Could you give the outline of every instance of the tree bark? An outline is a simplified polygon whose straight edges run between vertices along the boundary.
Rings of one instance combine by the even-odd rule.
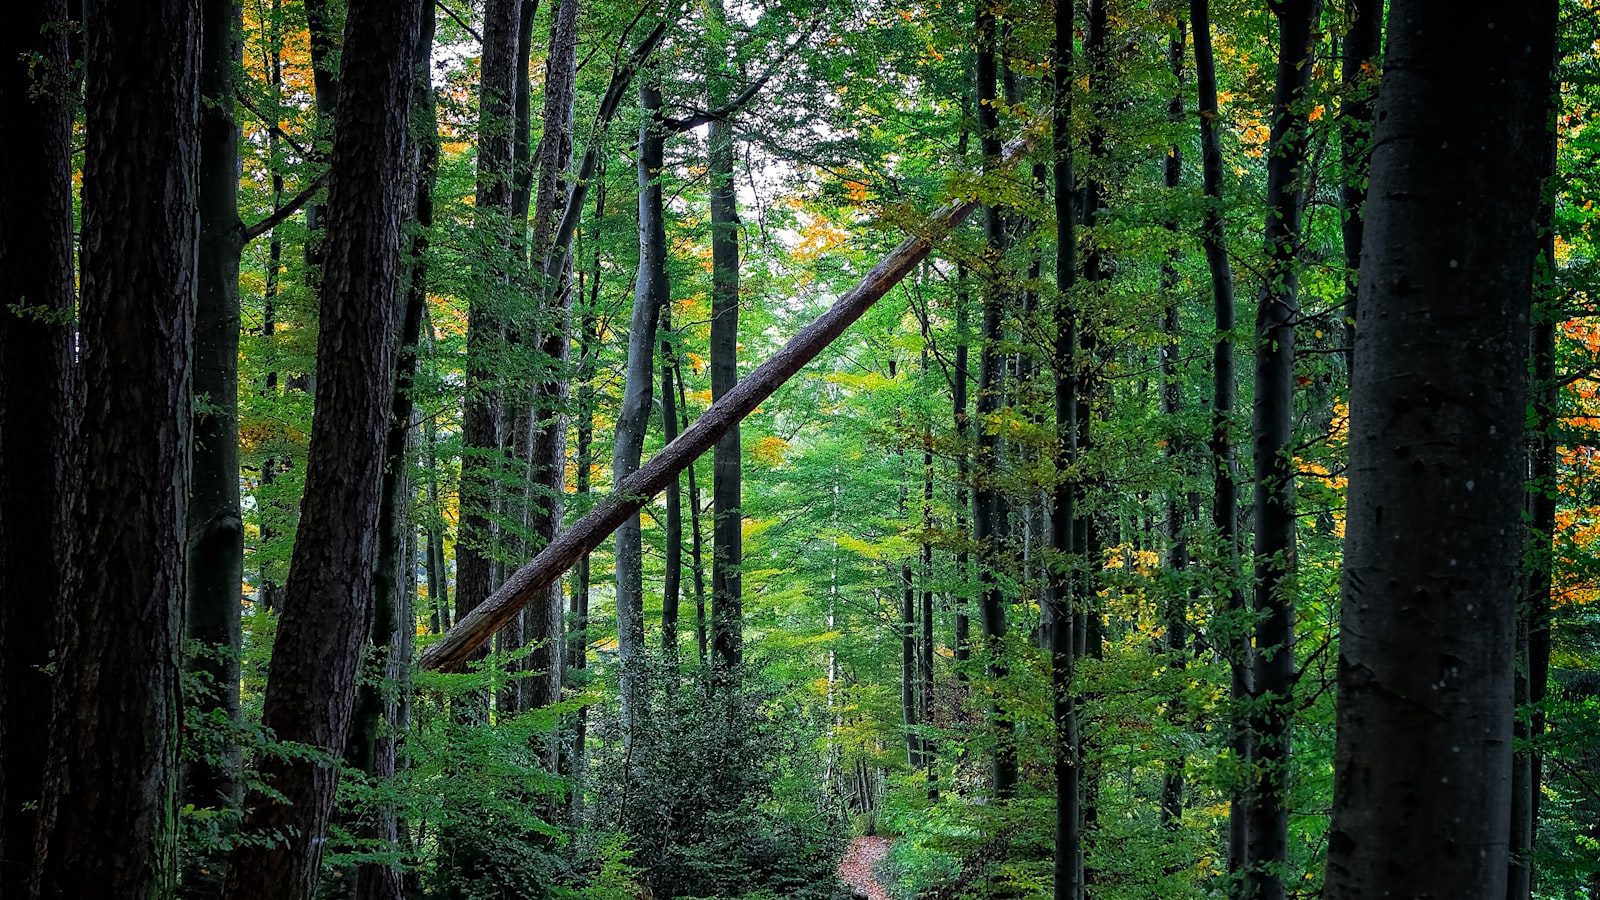
[[[1344,174],[1340,192],[1343,245],[1346,269],[1344,318],[1347,368],[1353,373],[1356,316],[1358,312],[1358,277],[1364,238],[1364,208],[1367,192],[1368,164],[1382,40],[1383,0],[1347,0],[1348,27],[1344,35],[1341,70],[1340,143]]]
[[[957,472],[954,501],[956,534],[960,536],[955,558],[957,589],[953,644],[953,654],[958,664],[970,660],[970,553],[967,539],[969,524],[967,520],[970,503],[971,466],[969,446],[971,438],[968,397],[969,371],[969,296],[966,265],[957,261],[955,330],[957,334],[953,365],[952,402],[954,425],[958,445],[956,458]],[[965,679],[966,673],[958,669],[958,677]]]
[[[1352,404],[1350,486],[1339,670],[1335,786],[1325,897],[1335,900],[1379,895],[1500,899],[1506,896],[1514,631],[1524,544],[1518,521],[1524,493],[1528,330],[1539,197],[1539,167],[1527,162],[1545,154],[1557,4],[1528,4],[1509,16],[1496,4],[1452,5],[1394,0],[1389,11],[1389,48],[1378,108],[1362,265],[1359,334]]]
[[[1078,455],[1076,423],[1078,419],[1078,313],[1073,296],[1077,275],[1076,219],[1073,210],[1076,186],[1073,134],[1073,5],[1059,2],[1052,17],[1055,31],[1052,46],[1052,179],[1055,220],[1056,253],[1054,331],[1051,363],[1053,372],[1056,482],[1050,489],[1048,519],[1052,554],[1046,596],[1051,608],[1048,641],[1051,681],[1051,713],[1055,731],[1052,748],[1052,771],[1056,800],[1053,859],[1054,900],[1079,900],[1083,895],[1081,856],[1081,748],[1076,705],[1072,693],[1076,650],[1073,576],[1079,564],[1074,527],[1081,484],[1073,475]]]
[[[519,17],[519,0],[488,0],[484,12],[479,91],[479,131],[474,209],[478,251],[493,260],[486,271],[478,272],[477,292],[469,304],[465,395],[461,433],[460,520],[457,542],[456,616],[458,620],[482,602],[495,588],[494,559],[497,536],[494,520],[499,492],[496,487],[503,464],[499,426],[502,386],[497,371],[506,334],[506,296],[516,262],[506,250],[522,227],[512,221]]]
[[[711,448],[738,422],[809,362],[928,255],[935,241],[943,237],[979,206],[975,200],[965,199],[951,202],[932,217],[922,233],[908,239],[892,251],[852,289],[839,298],[830,310],[796,334],[786,345],[708,409],[672,443],[656,454],[614,491],[612,497],[596,506],[508,579],[494,595],[421,655],[419,667],[451,672],[472,658],[473,648],[556,580],[668,484],[674,476]],[[997,161],[1000,166],[1010,165],[1029,148],[1027,138],[1012,141]]]
[[[612,468],[613,483],[619,484],[638,469],[653,405],[654,365],[658,321],[663,305],[671,301],[667,277],[663,198],[660,180],[663,174],[663,138],[660,126],[661,94],[650,76],[639,80],[639,100],[643,119],[639,130],[638,181],[638,234],[639,262],[627,346],[623,395],[615,426]],[[616,534],[616,597],[618,626],[620,716],[624,747],[631,747],[637,674],[644,643],[642,530],[638,515],[620,526]]]
[[[1251,649],[1246,634],[1246,607],[1239,581],[1238,493],[1232,435],[1237,390],[1234,353],[1235,303],[1234,282],[1227,242],[1217,87],[1208,0],[1190,0],[1197,85],[1197,109],[1200,125],[1204,200],[1200,239],[1210,275],[1214,320],[1212,414],[1209,450],[1213,482],[1212,526],[1217,535],[1222,567],[1219,580],[1225,593],[1225,619],[1213,622],[1210,627],[1230,668],[1230,748],[1237,761],[1247,766],[1252,756],[1244,708],[1252,689]],[[1244,811],[1242,780],[1230,796],[1227,869],[1242,889],[1242,873],[1248,864],[1248,821]]]
[[[69,561],[69,443],[73,405],[72,326],[74,291],[71,166],[72,80],[68,76],[66,0],[44,0],[23,6],[0,36],[0,146],[7,147],[5,165],[0,166],[0,896],[25,897],[33,858],[37,808],[45,775],[52,683],[46,669],[55,646],[55,621]]]
[[[712,403],[728,395],[738,383],[738,335],[740,280],[739,221],[734,177],[735,139],[732,121],[722,117],[708,127],[708,165],[712,259],[711,322],[709,345]],[[742,471],[740,434],[737,419],[716,445],[713,461],[712,588],[712,624],[713,666],[725,670],[736,670],[742,662]],[[731,95],[730,73],[724,70],[725,62],[718,61],[707,81],[711,108],[724,107]],[[723,0],[708,0],[708,18],[716,28],[727,28]]]
[[[205,719],[236,722],[239,715],[239,667],[243,546],[237,405],[240,316],[238,285],[243,239],[237,201],[240,174],[239,129],[234,117],[235,71],[242,57],[237,35],[241,13],[236,0],[204,0],[202,16],[199,194],[199,245],[194,353],[194,392],[199,401],[193,413],[191,494],[187,519],[187,606],[185,637],[197,651],[186,659],[186,667],[204,686],[191,705]],[[210,754],[188,765],[183,774],[182,798],[197,807],[231,809],[241,800],[239,745],[229,737],[216,758]],[[185,893],[197,896],[216,892],[224,868],[217,860],[197,855],[185,861]]]
[[[1272,8],[1278,23],[1278,57],[1267,164],[1266,271],[1256,316],[1255,399],[1253,438],[1256,477],[1255,498],[1254,596],[1256,665],[1250,716],[1252,762],[1247,800],[1250,855],[1246,891],[1253,900],[1283,900],[1283,870],[1288,854],[1288,801],[1292,692],[1295,675],[1294,630],[1294,594],[1296,509],[1293,450],[1295,335],[1299,315],[1298,276],[1308,123],[1304,100],[1312,72],[1313,32],[1318,0],[1274,0]]]
[[[35,897],[170,897],[176,872],[176,783],[190,445],[199,151],[200,6],[198,0],[148,0],[96,6],[87,24],[80,336],[82,402],[76,446],[77,491],[73,502],[71,552],[60,625],[50,737],[35,863]],[[59,166],[59,133],[47,127],[42,162]],[[50,214],[41,237],[60,240],[64,222]],[[40,303],[62,297],[63,286],[41,283]],[[63,198],[47,180],[38,187],[51,205]]]
[[[986,206],[982,314],[982,343],[976,413],[978,421],[976,450],[974,457],[974,541],[978,557],[980,616],[989,679],[998,680],[1005,676],[1003,651],[1006,628],[1004,602],[996,571],[1003,533],[1001,492],[998,487],[999,447],[998,432],[986,425],[1003,403],[1004,358],[1000,344],[1004,336],[1004,296],[1000,285],[1005,252],[1005,231],[1002,210],[995,203]],[[993,0],[979,0],[976,8],[978,113],[985,173],[992,174],[999,170],[1001,147],[998,116],[998,13]],[[1019,773],[1012,723],[1004,710],[997,707],[990,713],[997,740],[991,775],[991,787],[998,798],[1009,798],[1014,792]]]
[[[301,516],[264,700],[263,723],[280,740],[300,742],[327,754],[330,761],[276,758],[266,761],[260,773],[265,786],[282,794],[286,802],[253,791],[243,825],[247,835],[283,835],[281,840],[242,844],[235,852],[228,888],[230,898],[308,898],[314,885],[337,778],[336,760],[343,752],[349,730],[360,658],[370,619],[385,448],[394,392],[401,223],[407,207],[407,148],[416,75],[421,0],[351,0],[340,79],[348,105],[335,136],[328,195],[329,214],[318,348],[317,414],[313,422]]]

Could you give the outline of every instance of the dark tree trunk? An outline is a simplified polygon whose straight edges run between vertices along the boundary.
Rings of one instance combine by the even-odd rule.
[[[494,557],[497,537],[494,522],[502,458],[499,428],[501,387],[496,371],[505,335],[506,282],[515,274],[507,269],[516,265],[506,249],[521,227],[512,221],[512,208],[516,85],[520,0],[490,0],[484,8],[475,202],[478,252],[495,259],[488,271],[479,272],[478,292],[469,304],[465,395],[461,436],[462,449],[460,482],[461,518],[457,542],[456,619],[474,609],[495,588]]]
[[[920,632],[918,637],[919,719],[924,725],[930,724],[933,711],[935,633],[933,625],[934,603],[934,572],[933,513],[935,486],[934,477],[933,433],[925,426],[921,433],[923,447],[922,462],[922,499],[920,544],[921,586],[918,615]],[[932,739],[925,735],[919,738],[920,751],[928,780],[928,796],[930,800],[938,800],[936,761]],[[924,346],[920,361],[921,372],[926,378],[929,368],[928,343],[930,339],[928,323],[924,322]]]
[[[1171,574],[1164,617],[1165,641],[1169,668],[1184,669],[1187,646],[1188,586],[1186,575],[1189,560],[1183,492],[1187,482],[1186,436],[1178,423],[1181,410],[1181,386],[1178,359],[1182,336],[1180,325],[1178,251],[1174,245],[1162,267],[1161,280],[1165,303],[1163,322],[1164,341],[1159,354],[1163,413],[1174,430],[1167,436],[1165,452],[1170,476],[1177,479],[1168,486],[1166,499],[1167,567]],[[1167,761],[1162,786],[1160,815],[1163,826],[1174,831],[1180,826],[1183,811],[1185,755],[1180,752]],[[1168,47],[1168,63],[1174,77],[1175,91],[1168,105],[1168,117],[1176,129],[1183,123],[1183,66],[1186,30],[1181,18]],[[1181,147],[1175,143],[1169,148],[1164,164],[1163,182],[1169,196],[1175,195],[1180,184],[1182,167]],[[1168,717],[1176,727],[1181,726],[1178,702],[1169,702]],[[1175,238],[1179,224],[1173,218],[1164,225]]]
[[[1046,596],[1051,609],[1048,639],[1051,679],[1051,711],[1055,732],[1051,758],[1056,802],[1054,829],[1053,874],[1055,900],[1078,900],[1083,894],[1081,858],[1081,748],[1076,705],[1072,693],[1075,657],[1074,571],[1079,564],[1074,529],[1080,484],[1066,477],[1077,461],[1078,377],[1078,315],[1073,296],[1077,274],[1073,116],[1073,5],[1061,2],[1055,9],[1052,51],[1052,176],[1056,239],[1054,333],[1051,364],[1054,376],[1055,466],[1058,480],[1050,490],[1048,515],[1052,556]]]
[[[734,173],[735,141],[733,123],[723,117],[709,124],[708,143],[712,261],[711,321],[709,348],[712,402],[728,394],[738,382],[738,338],[740,275],[739,221]],[[713,457],[712,592],[711,632],[715,667],[733,670],[742,662],[742,587],[741,438],[737,422],[716,444]],[[726,105],[732,93],[728,75],[719,61],[709,79],[709,100],[713,110]],[[709,0],[710,20],[727,26],[722,0]]]
[[[303,743],[339,758],[349,733],[361,652],[370,620],[386,442],[394,394],[401,226],[408,205],[407,148],[416,75],[421,0],[352,0],[343,52],[342,85],[349,103],[335,135],[329,181],[326,256],[318,345],[318,388],[300,520],[264,701],[263,723],[278,739]],[[253,792],[243,828],[250,835],[283,835],[283,841],[248,843],[236,849],[227,896],[241,898],[309,897],[314,885],[337,778],[337,769],[309,759],[267,759],[260,773],[265,786],[282,794],[287,802]]]
[[[151,0],[96,6],[87,26],[80,337],[83,402],[76,445],[77,494],[73,501],[71,555],[60,625],[47,772],[39,814],[36,896],[157,898],[171,895],[175,886],[177,760],[191,416],[199,145],[200,6],[198,0]],[[41,259],[64,227],[50,206],[61,199],[49,180],[42,180]],[[59,166],[57,133],[47,125],[43,161]],[[61,298],[62,287],[42,279],[38,303]],[[46,267],[43,279],[61,275]]]
[[[1341,68],[1340,144],[1344,174],[1340,192],[1344,254],[1347,273],[1344,312],[1347,368],[1353,373],[1356,316],[1358,312],[1358,279],[1364,236],[1364,206],[1367,194],[1368,164],[1382,40],[1383,0],[1347,0],[1348,27],[1344,35]]]
[[[663,172],[663,133],[660,126],[661,94],[651,76],[639,79],[639,104],[644,117],[639,130],[638,181],[638,233],[639,263],[629,330],[623,396],[615,427],[612,476],[617,485],[638,469],[653,404],[658,319],[664,305],[670,302],[661,180]],[[637,674],[644,643],[642,528],[638,515],[623,524],[616,534],[616,596],[618,628],[620,715],[624,746],[631,746]]]
[[[1201,227],[1201,241],[1210,274],[1214,311],[1212,419],[1209,443],[1213,481],[1212,525],[1217,535],[1223,567],[1218,583],[1224,584],[1226,617],[1210,626],[1230,669],[1230,748],[1238,762],[1248,763],[1252,755],[1244,709],[1252,688],[1251,653],[1246,633],[1247,612],[1239,581],[1238,496],[1232,434],[1237,389],[1233,337],[1235,322],[1234,284],[1224,219],[1223,164],[1218,125],[1219,109],[1208,0],[1190,0],[1197,83],[1197,110],[1200,122],[1204,202]],[[1248,821],[1244,811],[1241,780],[1230,799],[1228,843],[1228,872],[1239,879],[1248,861]]]
[[[1267,165],[1266,274],[1256,314],[1255,399],[1253,437],[1256,478],[1255,499],[1254,595],[1256,671],[1251,707],[1252,762],[1247,800],[1250,845],[1247,894],[1255,900],[1281,900],[1285,895],[1283,873],[1288,851],[1288,791],[1292,688],[1295,676],[1293,575],[1296,568],[1295,530],[1296,512],[1293,451],[1295,335],[1299,314],[1298,275],[1308,124],[1304,98],[1312,72],[1313,32],[1318,0],[1275,0],[1272,8],[1278,22],[1278,57]]]
[[[68,564],[69,450],[73,402],[72,357],[74,285],[70,138],[75,84],[68,75],[67,0],[43,0],[21,6],[0,37],[0,146],[7,147],[5,164],[0,167],[0,896],[25,897],[33,858],[37,809],[45,773],[52,681],[45,668],[53,655],[56,616]]]
[[[901,645],[900,679],[903,733],[909,767],[914,770],[922,766],[921,749],[917,730],[919,726],[917,634],[917,597],[910,557],[902,560],[899,570],[899,616],[898,629]],[[895,452],[901,464],[897,509],[902,520],[908,517],[908,487],[906,482],[907,472],[904,465],[906,455],[903,447]],[[888,365],[889,379],[895,380],[898,373],[896,360],[890,359]],[[898,424],[903,429],[904,424],[903,416]]]
[[[662,650],[669,672],[675,672],[679,659],[679,628],[683,561],[682,478],[675,476],[665,492],[664,546],[664,570],[662,604]],[[664,444],[670,444],[680,433],[678,401],[674,379],[677,355],[672,322],[672,300],[663,270],[658,328],[659,342],[660,403]],[[656,77],[652,74],[641,84],[640,103],[652,117],[659,115],[660,101],[659,88],[651,83],[652,94],[647,103],[645,83]],[[657,145],[650,192],[655,196],[654,204],[660,204],[661,148]],[[654,138],[641,134],[641,149]],[[659,257],[664,269],[665,257],[664,245]],[[655,214],[658,218],[663,214],[658,205]]]
[[[554,271],[546,264],[539,290],[545,301],[542,330],[537,347],[556,372],[555,376],[534,386],[528,452],[517,456],[529,464],[530,488],[537,495],[529,510],[528,529],[534,546],[546,547],[560,529],[564,513],[566,418],[564,410],[569,391],[570,323],[572,300],[563,250],[563,263]],[[534,260],[547,260],[569,200],[561,180],[572,158],[579,0],[558,0],[551,27],[546,64],[543,115],[544,131],[536,158],[536,200],[530,243]],[[542,598],[530,606],[525,618],[527,641],[536,647],[527,657],[526,704],[537,710],[560,700],[562,679],[563,597],[559,579],[547,587]]]
[[[409,268],[399,339],[394,393],[385,441],[378,527],[378,548],[373,579],[373,614],[369,631],[372,648],[363,661],[368,669],[359,686],[346,759],[376,783],[394,778],[397,770],[397,739],[402,732],[415,626],[408,573],[414,564],[406,549],[411,530],[407,508],[413,493],[408,471],[418,354],[427,304],[429,230],[433,222],[433,190],[438,168],[439,140],[430,62],[435,31],[435,6],[424,3],[418,45],[412,117],[414,181],[407,262]],[[357,867],[356,900],[403,900],[405,888],[403,868],[369,861]],[[372,821],[360,823],[362,836],[396,853],[400,848],[400,821],[394,805],[380,798]]]
[[[958,445],[956,453],[957,472],[954,501],[956,534],[959,542],[955,557],[957,591],[953,646],[954,659],[960,664],[970,659],[970,556],[967,538],[969,525],[968,518],[971,471],[969,445],[971,437],[968,402],[969,368],[969,293],[966,266],[958,261],[956,277],[955,347],[953,365],[952,401],[954,424]],[[965,671],[958,671],[958,677],[967,678]]]
[[[187,612],[185,637],[196,649],[185,663],[202,686],[191,707],[206,719],[238,719],[243,527],[239,487],[239,442],[237,409],[240,314],[238,283],[243,242],[237,204],[240,167],[238,152],[239,129],[234,116],[234,72],[240,61],[240,8],[235,0],[205,0],[202,10],[199,194],[199,247],[194,352],[194,392],[198,402],[193,415],[192,480],[187,522]],[[226,744],[188,765],[183,774],[182,800],[197,807],[231,809],[240,801],[239,747],[228,738]],[[207,854],[185,860],[185,893],[196,896],[214,894],[225,867]]]
[[[1507,890],[1514,630],[1525,545],[1516,523],[1523,507],[1528,336],[1541,168],[1527,161],[1545,156],[1557,4],[1527,4],[1511,16],[1489,3],[1463,7],[1394,0],[1389,13],[1389,45],[1375,133],[1352,410],[1349,511],[1339,669],[1335,792],[1324,897],[1334,900],[1383,896],[1503,899]]]
[[[1003,533],[1002,497],[997,482],[1000,458],[998,433],[988,428],[979,428],[974,461],[974,542],[978,556],[981,625],[989,678],[997,680],[1005,675],[1003,652],[1006,629],[1004,601],[996,570]],[[976,414],[981,423],[997,413],[1004,398],[1002,340],[1004,336],[1004,297],[1001,285],[1005,251],[1005,229],[1002,208],[992,205],[986,207],[980,367]],[[995,172],[1001,151],[998,116],[998,39],[997,10],[992,0],[979,0],[976,10],[977,54],[977,91],[984,171]],[[1013,794],[1019,775],[1013,725],[1005,711],[997,707],[991,713],[997,740],[991,778],[996,797],[1007,798]]]
[[[276,529],[272,526],[278,510],[266,489],[274,482],[280,462],[269,450],[260,465],[259,491],[255,499],[259,511],[260,547],[258,554],[258,602],[268,611],[277,611],[281,606],[278,574],[267,560],[269,554],[264,552],[274,541]],[[270,400],[276,399],[279,381],[276,354],[277,314],[280,282],[283,266],[283,245],[278,229],[274,227],[270,233],[263,292],[263,309],[260,335],[265,339],[267,367],[262,386],[262,394]],[[272,92],[273,110],[281,109],[283,85],[281,0],[271,0],[267,41],[269,46],[262,63]],[[271,168],[271,194],[275,211],[283,205],[284,183],[277,130],[269,129],[266,136],[268,164]],[[269,440],[269,448],[276,446],[276,433]]]
[[[701,513],[704,509],[698,487],[695,467],[693,463],[685,467],[690,514],[690,549],[696,617],[695,628],[698,664],[704,669],[710,654],[706,602],[705,569],[703,563],[703,542],[701,524]],[[681,428],[675,434],[689,428],[688,409],[680,356],[674,356],[673,363]]]

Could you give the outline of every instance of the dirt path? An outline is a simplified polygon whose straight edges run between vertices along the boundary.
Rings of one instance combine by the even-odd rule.
[[[891,896],[878,881],[875,872],[878,863],[887,855],[891,843],[889,839],[881,836],[861,836],[852,840],[838,867],[839,878],[855,890],[857,894],[872,900],[891,900]]]

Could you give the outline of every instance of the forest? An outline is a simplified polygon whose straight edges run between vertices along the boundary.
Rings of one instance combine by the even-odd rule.
[[[1600,0],[24,0],[0,32],[0,899],[503,900],[1050,898],[1054,900],[1600,900]]]

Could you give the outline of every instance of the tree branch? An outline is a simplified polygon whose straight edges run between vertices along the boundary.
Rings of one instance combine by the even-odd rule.
[[[244,228],[242,234],[242,243],[247,243],[273,229],[295,213],[323,187],[326,180],[326,173],[316,178],[305,188],[269,215],[255,224]]]

